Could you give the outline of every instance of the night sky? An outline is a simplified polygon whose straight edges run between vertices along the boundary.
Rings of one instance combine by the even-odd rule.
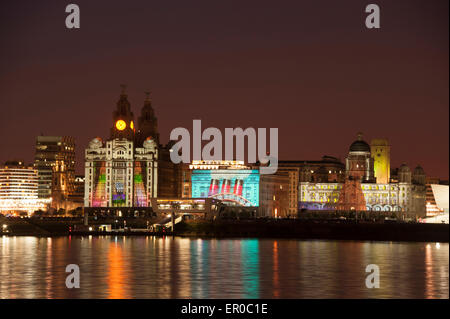
[[[448,179],[449,147],[449,36],[448,0],[398,1],[298,1],[193,1],[111,1],[90,0],[58,1],[10,1],[0,3],[0,122],[0,161],[18,159],[33,162],[35,137],[40,134],[75,136],[77,145],[77,171],[82,173],[84,150],[90,140],[97,136],[107,138],[112,124],[112,114],[120,93],[120,84],[125,83],[136,120],[144,101],[144,91],[151,90],[162,142],[166,143],[173,128],[181,126],[192,130],[192,119],[201,119],[203,127],[279,127],[279,159],[313,160],[327,154],[344,158],[358,131],[362,131],[367,142],[372,138],[388,138],[391,144],[391,165],[395,167],[405,162],[412,168],[420,163],[428,175]],[[381,6],[381,30],[366,29],[364,8],[369,2]],[[81,29],[65,29],[65,6],[70,3],[79,4],[81,12]]]

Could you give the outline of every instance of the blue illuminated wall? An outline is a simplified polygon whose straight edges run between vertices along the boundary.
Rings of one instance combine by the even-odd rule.
[[[191,179],[192,185],[192,198],[202,198],[213,197],[233,204],[245,206],[259,206],[259,182],[260,178],[259,174],[259,170],[226,170],[193,170]]]

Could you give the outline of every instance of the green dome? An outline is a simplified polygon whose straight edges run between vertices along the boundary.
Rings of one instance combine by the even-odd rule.
[[[358,133],[358,139],[351,144],[349,150],[351,152],[369,152],[370,154],[370,148],[369,144],[362,139],[362,133]]]

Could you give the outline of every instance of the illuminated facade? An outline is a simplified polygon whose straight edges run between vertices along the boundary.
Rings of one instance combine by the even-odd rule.
[[[175,214],[178,216],[182,214],[192,214],[199,215],[203,217],[210,218],[217,215],[218,210],[221,202],[212,198],[205,198],[199,199],[185,198],[181,199],[179,198],[169,199],[171,198],[164,199],[160,199],[154,198],[151,200],[153,209],[158,215],[164,215]]]
[[[449,224],[449,185],[441,184],[436,184],[440,181],[437,179],[431,180],[431,179],[427,181],[427,218],[420,219],[422,222],[429,223]],[[437,183],[435,184],[433,182]]]
[[[290,202],[289,198],[290,188],[290,176],[289,172],[276,170],[278,171],[274,174],[265,174],[260,176],[260,190],[258,214],[261,217],[284,218],[297,216],[297,212],[292,212],[290,209]]]
[[[225,203],[232,205],[243,206],[250,206],[254,207],[259,206],[259,187],[260,177],[259,170],[246,166],[243,161],[193,161],[189,168],[192,170],[191,175],[191,180],[192,198],[213,198],[218,199]]]
[[[36,141],[36,146],[34,166],[38,173],[38,197],[42,199],[52,199],[52,205],[57,208],[75,192],[75,147],[74,138],[67,136],[37,136]]]
[[[346,167],[345,173],[346,179],[354,180],[358,180],[362,182],[374,182],[374,161],[371,155],[370,147],[362,138],[362,133],[358,133],[357,140],[351,144],[349,150],[348,155],[345,161]]]
[[[404,164],[397,170],[398,175],[395,181],[391,179],[389,183],[378,183],[374,171],[374,162],[369,145],[363,141],[361,133],[357,139],[350,147],[348,156],[346,160],[345,182],[337,183],[324,182],[320,183],[311,181],[311,171],[306,167],[300,172],[299,195],[299,208],[311,210],[348,210],[371,211],[387,211],[410,212],[420,216],[425,216],[425,197],[426,193],[425,180],[425,173],[421,167],[417,166],[413,172]],[[389,167],[389,162],[382,167]]]
[[[385,184],[389,183],[390,179],[390,147],[389,143],[387,139],[372,139],[371,144],[371,153],[374,160],[374,174],[376,179],[376,183]]]
[[[85,152],[85,190],[84,203],[89,211],[102,212],[119,215],[134,211],[138,208],[143,208],[151,206],[151,198],[158,196],[158,137],[155,133],[156,129],[151,127],[151,123],[156,124],[156,119],[151,108],[151,103],[147,95],[139,122],[140,127],[135,128],[134,119],[124,88],[113,114],[113,123],[109,140],[104,141],[98,137],[92,140]]]
[[[427,182],[426,187],[427,190],[426,195],[426,204],[427,216],[435,216],[444,213],[448,214],[449,210],[449,185],[441,184],[439,178],[427,178]]]
[[[300,180],[304,180],[306,175],[308,181],[316,183],[330,183],[343,182],[345,178],[345,166],[338,158],[326,155],[320,160],[286,160],[278,162],[278,172],[288,173],[289,181],[288,196],[289,208],[287,216],[296,216],[299,208],[299,184]]]
[[[52,199],[38,199],[38,171],[31,166],[26,166],[21,162],[6,162],[4,166],[0,166],[0,211],[4,214],[13,214],[23,212],[30,214],[38,210],[45,210],[50,203]]]
[[[296,216],[298,212],[298,194],[299,176],[300,168],[296,167],[282,167],[279,165],[277,172],[281,174],[286,174],[288,178],[287,194],[288,206],[288,210],[286,214],[288,216]]]

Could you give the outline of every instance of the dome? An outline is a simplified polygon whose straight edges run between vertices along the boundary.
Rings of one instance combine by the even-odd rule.
[[[413,174],[416,175],[425,175],[425,173],[423,169],[419,164],[414,170]]]
[[[89,142],[89,148],[101,148],[103,144],[102,139],[99,137],[97,137],[95,138]]]
[[[399,169],[399,172],[408,172],[408,173],[410,172],[410,168],[404,163],[403,162]]]
[[[147,137],[147,138],[143,143],[144,148],[148,149],[155,148],[156,146],[156,144],[153,138],[151,137]]]
[[[352,143],[349,149],[349,152],[369,152],[370,154],[370,148],[369,144],[365,142],[362,138],[362,133],[358,133],[358,137],[357,140]]]

